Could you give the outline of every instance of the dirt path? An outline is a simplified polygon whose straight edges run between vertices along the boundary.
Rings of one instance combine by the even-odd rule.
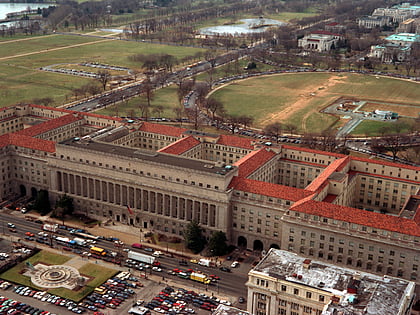
[[[54,51],[62,50],[70,48],[78,47],[95,44],[108,41],[115,40],[117,40],[113,38],[108,38],[110,39],[105,39],[97,41],[85,43],[71,45],[69,46],[60,47],[48,49],[32,52],[21,54],[11,56],[1,57],[0,56],[0,61],[2,60],[6,60],[15,58],[33,55],[43,53]]]
[[[47,35],[40,37],[33,37],[21,39],[12,40],[4,41],[0,41],[0,45],[5,44],[16,42],[26,41],[36,39],[48,37],[57,36],[57,34],[53,34],[51,35]]]
[[[314,97],[322,97],[328,94],[330,88],[340,83],[345,83],[342,81],[348,77],[346,76],[331,76],[326,83],[320,86],[311,86],[304,89],[299,90],[301,93],[296,101],[285,108],[277,112],[271,114],[265,119],[260,124],[264,125],[268,124],[274,121],[285,120],[297,112],[307,107]],[[310,109],[304,116],[302,120],[302,129],[306,129],[306,121],[313,112],[314,109]]]

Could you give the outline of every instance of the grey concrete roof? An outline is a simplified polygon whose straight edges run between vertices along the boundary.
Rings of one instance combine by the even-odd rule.
[[[362,310],[366,310],[362,314],[380,315],[394,315],[399,313],[400,304],[405,298],[407,291],[414,286],[413,282],[386,276],[382,277],[367,273],[359,272],[355,270],[340,267],[322,262],[315,261],[284,250],[271,249],[268,253],[250,273],[254,272],[264,274],[271,277],[295,283],[316,288],[332,294],[340,299],[339,303],[330,304],[329,309],[332,314],[337,314],[333,311],[347,311],[342,314],[358,314]],[[349,302],[355,294],[349,293],[347,289],[357,287],[357,303],[353,303]],[[309,268],[305,268],[305,262],[307,267],[309,262]]]
[[[75,141],[73,137],[72,139],[66,140],[60,143],[60,144],[73,147],[82,150],[86,150],[95,151],[99,154],[112,154],[122,158],[126,157],[127,158],[142,160],[166,165],[169,167],[179,167],[222,176],[229,174],[236,171],[237,167],[226,168],[224,167],[218,166],[213,162],[194,159],[168,154],[144,150],[141,149],[115,145],[107,143],[96,142],[91,140],[81,140]]]

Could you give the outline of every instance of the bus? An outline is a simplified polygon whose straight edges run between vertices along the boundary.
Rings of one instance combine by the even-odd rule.
[[[105,249],[98,247],[93,246],[93,247],[90,248],[90,253],[95,254],[101,256],[105,256],[106,254],[106,253]]]
[[[93,235],[80,232],[73,232],[75,233],[71,233],[73,234],[80,237],[87,239],[94,240],[98,240],[99,238],[99,236],[97,236]]]

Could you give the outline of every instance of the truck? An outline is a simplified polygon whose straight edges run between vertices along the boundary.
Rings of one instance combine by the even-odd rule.
[[[151,265],[155,262],[155,257],[133,251],[129,250],[131,251],[128,251],[128,258],[133,260]]]
[[[85,240],[81,238],[76,238],[78,237],[74,238],[73,240],[75,243],[76,244],[80,246],[87,246],[87,244],[86,240]]]
[[[43,224],[42,229],[45,231],[53,232],[57,232],[58,228],[59,228],[58,224]]]
[[[200,259],[198,262],[199,265],[209,267],[211,266],[211,260],[207,259]]]
[[[194,272],[190,274],[190,279],[198,282],[206,284],[210,284],[211,283],[211,279],[208,278],[205,274],[197,273]]]
[[[66,237],[56,237],[55,240],[58,244],[66,246],[71,246],[75,245],[75,242],[72,240]]]

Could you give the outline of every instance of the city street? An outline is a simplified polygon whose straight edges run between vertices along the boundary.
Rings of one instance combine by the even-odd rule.
[[[230,302],[238,307],[245,307],[245,304],[238,304],[238,297],[247,297],[245,284],[247,280],[247,274],[256,257],[250,256],[243,256],[238,250],[232,254],[232,260],[218,260],[218,267],[208,267],[189,262],[185,257],[177,256],[175,252],[171,251],[166,254],[164,249],[160,248],[163,253],[158,259],[161,264],[162,272],[146,269],[146,273],[147,279],[140,280],[146,287],[136,290],[136,297],[130,302],[125,302],[114,312],[117,314],[128,311],[135,299],[149,300],[165,286],[169,285],[195,291],[212,296],[216,296]],[[25,239],[25,233],[29,232],[37,235],[42,229],[42,224],[27,220],[24,215],[17,211],[4,210],[0,215],[2,222],[0,230],[6,240],[15,241],[32,246],[49,250],[57,250],[62,254],[67,255],[118,270],[132,272],[135,276],[144,277],[145,272],[123,266],[127,255],[124,247],[143,253],[148,253],[143,250],[131,248],[131,242],[123,247],[117,249],[112,241],[98,240],[96,246],[103,248],[109,252],[114,251],[125,256],[121,258],[121,265],[117,265],[90,257],[82,257],[74,253],[62,250],[63,246],[56,243],[52,236],[47,244],[39,244],[33,241],[29,241]],[[177,268],[183,270],[191,269],[195,272],[199,272],[207,275],[215,275],[221,279],[217,281],[207,285],[181,278],[176,275],[167,273]],[[34,306],[49,310],[55,306],[28,298]],[[59,236],[73,238],[75,237],[67,230],[63,229],[58,229]],[[230,268],[233,259],[238,259],[243,260],[237,268]],[[16,232],[10,232],[6,224],[11,223],[15,225]],[[218,269],[221,265],[231,269],[231,272],[224,272]],[[16,294],[8,291],[6,297],[16,298]],[[114,230],[109,230],[105,238],[110,234],[114,235],[119,234]],[[181,265],[179,263],[181,259],[187,260],[187,266]],[[57,314],[71,314],[71,312],[66,312],[61,308]],[[200,310],[201,314],[209,314],[204,310]],[[104,227],[99,230],[104,232]],[[19,296],[18,300],[24,300]],[[81,248],[79,252],[85,250]],[[237,284],[232,287],[232,283]]]

